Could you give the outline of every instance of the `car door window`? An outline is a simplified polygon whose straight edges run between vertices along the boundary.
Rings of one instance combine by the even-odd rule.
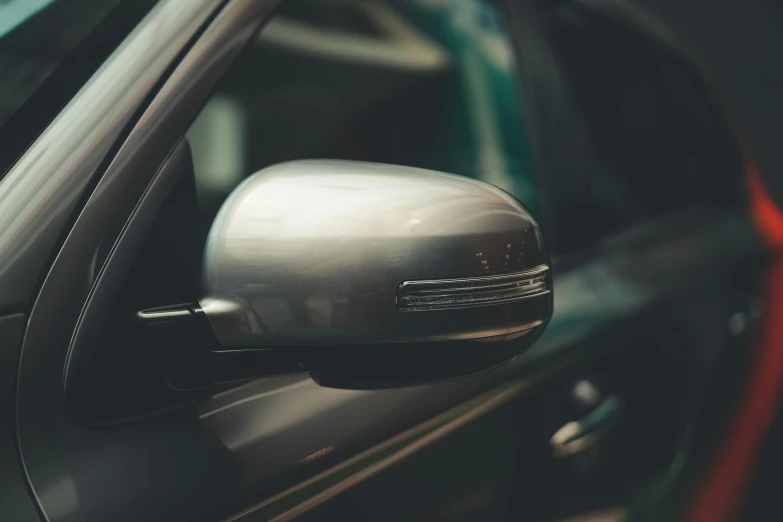
[[[588,248],[611,236],[680,212],[696,209],[734,208],[743,202],[742,165],[739,148],[721,108],[716,102],[699,71],[690,60],[667,45],[615,20],[570,2],[566,2],[551,11],[550,35],[578,116],[585,124],[594,160],[593,164],[580,166],[579,180],[558,195],[555,237],[557,255]]]
[[[241,180],[264,167],[284,161],[311,158],[329,158],[398,164],[448,172],[486,181],[516,196],[535,214],[539,207],[536,181],[526,140],[525,109],[519,91],[511,45],[499,9],[487,0],[456,0],[448,1],[408,0],[336,1],[292,0],[285,2],[248,49],[238,58],[187,134],[193,153],[202,227],[207,230],[224,199]]]
[[[0,144],[0,177],[55,115],[59,112],[122,40],[151,8],[157,0],[0,0]]]

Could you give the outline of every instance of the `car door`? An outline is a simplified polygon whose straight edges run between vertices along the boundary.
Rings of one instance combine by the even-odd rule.
[[[583,51],[596,40],[583,32],[596,26],[590,12],[546,10],[524,3],[395,1],[330,3],[295,0],[280,3],[251,0],[187,2],[161,1],[12,168],[0,187],[13,250],[3,278],[35,299],[18,310],[29,317],[20,350],[16,405],[16,427],[22,467],[40,515],[49,520],[286,520],[296,518],[381,519],[554,519],[604,508],[620,508],[666,473],[705,399],[715,359],[729,347],[747,344],[756,310],[763,254],[735,189],[742,175],[735,144],[727,128],[688,148],[665,138],[665,129],[704,131],[680,102],[691,92],[679,84],[662,94],[654,89],[660,68],[681,66],[676,56],[647,56],[629,84],[617,84],[611,55]],[[205,368],[192,364],[203,340],[181,330],[162,340],[137,321],[138,310],[198,300],[204,240],[215,215],[229,193],[248,175],[271,164],[312,157],[383,162],[441,170],[489,182],[518,197],[539,220],[553,257],[555,313],[547,330],[531,349],[502,367],[459,379],[394,389],[358,390],[321,387],[289,361],[270,357],[241,367]],[[644,112],[650,97],[633,98],[639,84],[652,90],[654,103],[676,100],[663,108],[665,126],[637,127],[612,112],[611,100],[629,98],[627,112]],[[716,143],[721,148],[721,176],[714,176]]]

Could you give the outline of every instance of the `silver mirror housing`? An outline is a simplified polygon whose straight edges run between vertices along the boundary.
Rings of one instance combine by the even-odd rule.
[[[426,360],[426,350],[458,343],[478,344],[487,352],[487,341],[514,341],[516,354],[530,344],[547,324],[552,312],[552,284],[546,252],[536,222],[516,199],[490,185],[466,178],[417,168],[355,162],[321,160],[284,163],[264,169],[245,180],[225,202],[210,231],[205,254],[203,296],[199,303],[222,346],[228,349],[289,349],[315,354],[325,365],[334,350],[355,353],[414,351]]]

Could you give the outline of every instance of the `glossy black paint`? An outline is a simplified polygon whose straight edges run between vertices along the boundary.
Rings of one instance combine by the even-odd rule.
[[[546,499],[583,483],[562,485],[557,473],[531,479],[525,471],[560,469],[541,456],[547,448],[544,436],[569,418],[539,416],[554,408],[552,399],[585,373],[623,373],[634,359],[666,361],[653,376],[633,372],[637,387],[668,385],[681,414],[698,403],[697,384],[703,373],[686,373],[689,381],[677,380],[666,370],[702,368],[723,345],[726,321],[754,297],[761,266],[761,248],[744,213],[687,213],[649,224],[577,258],[558,260],[554,267],[556,309],[548,331],[528,353],[502,368],[467,378],[420,387],[368,392],[322,389],[304,374],[269,377],[158,414],[100,427],[73,416],[64,400],[63,381],[67,351],[83,307],[118,236],[143,195],[155,199],[164,188],[150,181],[166,158],[177,158],[181,151],[170,152],[229,59],[269,12],[272,3],[231,0],[170,77],[131,133],[87,202],[44,283],[30,319],[19,368],[18,407],[19,441],[30,483],[48,520],[261,520],[298,517],[396,519],[420,516],[444,516],[433,500],[446,503],[489,474],[504,482],[504,509],[494,518],[551,515]],[[643,458],[650,451],[664,463],[669,454],[635,446],[619,444],[621,457]],[[632,415],[631,434],[650,431],[649,410]],[[419,474],[438,487],[431,499],[417,491]],[[475,447],[485,466],[465,455]],[[619,390],[628,392],[635,384],[623,381]],[[646,396],[638,387],[631,397]]]

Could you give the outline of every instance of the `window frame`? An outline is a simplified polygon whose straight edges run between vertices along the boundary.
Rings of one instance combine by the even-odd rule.
[[[64,108],[113,52],[151,10],[159,0],[120,0],[105,13],[62,58],[11,113],[0,125],[0,140],[4,145],[0,151],[0,181],[11,169],[15,161],[43,130]],[[54,2],[39,10],[33,16],[51,16],[50,10],[65,9],[65,4]],[[27,21],[16,27],[12,31],[22,28]]]

